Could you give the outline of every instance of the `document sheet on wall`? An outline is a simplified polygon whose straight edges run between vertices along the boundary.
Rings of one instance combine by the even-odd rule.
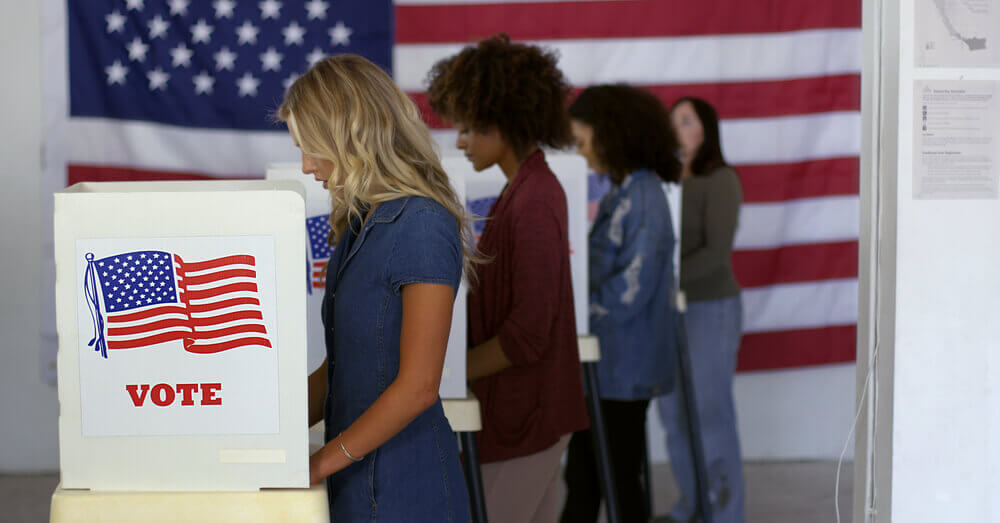
[[[997,101],[999,81],[915,81],[914,86],[915,115],[914,119],[913,198],[918,199],[998,199],[998,137],[1000,133],[1000,108]]]

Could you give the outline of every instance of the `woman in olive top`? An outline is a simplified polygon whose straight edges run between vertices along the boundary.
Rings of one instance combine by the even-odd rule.
[[[680,145],[683,187],[682,200],[680,284],[688,303],[685,320],[694,388],[708,477],[713,519],[716,523],[743,523],[744,492],[740,449],[732,390],[742,325],[742,305],[739,286],[733,274],[731,256],[742,196],[738,175],[723,159],[719,137],[718,117],[712,106],[698,98],[682,98],[671,107],[671,121]],[[696,498],[694,469],[681,388],[658,400],[661,419],[667,431],[667,446],[673,471],[680,490],[680,499],[669,515],[675,521],[687,522],[693,517]]]

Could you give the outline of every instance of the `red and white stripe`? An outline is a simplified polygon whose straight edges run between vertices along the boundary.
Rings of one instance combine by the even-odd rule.
[[[107,342],[109,350],[139,348],[182,339],[191,335],[192,331],[186,309],[183,305],[173,304],[163,304],[145,308],[139,311],[120,312],[107,314]]]
[[[245,346],[272,347],[265,325],[259,295],[254,257],[247,255],[235,255],[199,262],[185,262],[175,254],[174,260],[178,278],[178,290],[181,301],[188,310],[192,334],[184,340],[185,351],[203,354],[214,353]]]
[[[558,50],[562,70],[575,87],[611,82],[626,82],[647,88],[668,103],[686,94],[712,101],[721,115],[724,152],[740,173],[745,197],[734,257],[735,272],[745,289],[745,331],[740,365],[742,369],[773,368],[853,360],[856,316],[861,43],[860,2],[781,0],[722,0],[684,3],[641,0],[558,1],[396,0],[394,77],[421,107],[445,155],[453,152],[455,133],[429,112],[423,90],[430,65],[478,39],[500,32]],[[186,129],[147,123],[84,118],[67,121],[64,134],[49,140],[66,152],[69,181],[259,176],[267,163],[298,159],[292,142],[281,133]],[[58,85],[59,77],[46,84]]]
[[[316,289],[321,289],[325,288],[326,276],[326,270],[328,259],[323,261],[314,261],[312,265],[312,287]]]

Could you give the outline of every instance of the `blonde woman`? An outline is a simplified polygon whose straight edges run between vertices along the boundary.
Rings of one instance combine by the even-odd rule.
[[[311,483],[326,480],[332,521],[468,521],[470,514],[457,445],[438,396],[454,298],[464,269],[468,271],[475,257],[462,206],[439,163],[430,136],[413,103],[379,67],[356,55],[339,55],[319,62],[291,86],[278,112],[302,153],[302,171],[327,187],[332,199],[332,240],[338,245],[328,267],[322,314],[326,333],[327,361],[309,378],[310,424],[325,419],[326,444],[310,460]]]

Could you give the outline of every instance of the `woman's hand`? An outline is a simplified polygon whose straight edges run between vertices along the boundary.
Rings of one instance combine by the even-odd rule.
[[[343,433],[336,438],[328,442],[319,450],[310,457],[310,487],[321,482],[329,476],[340,471],[354,463],[344,452],[341,448],[341,444],[344,444]]]
[[[310,480],[310,486],[314,486],[322,481],[331,474],[324,470],[323,456],[328,446],[324,446],[318,451],[310,456],[309,464]]]

